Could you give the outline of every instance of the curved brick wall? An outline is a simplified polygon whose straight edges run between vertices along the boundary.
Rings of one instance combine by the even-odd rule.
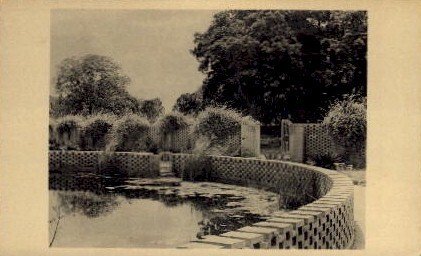
[[[159,156],[149,153],[123,152],[113,152],[111,155],[112,160],[115,160],[117,167],[130,176],[135,177],[155,177],[159,175]],[[49,153],[49,169],[51,170],[60,168],[60,166],[72,166],[96,168],[100,160],[104,153],[101,151],[67,151],[51,150]]]
[[[216,156],[210,156],[211,178],[222,182],[258,186],[280,193],[297,195],[300,202],[306,202],[303,206],[289,212],[274,212],[271,217],[265,221],[217,236],[206,236],[202,239],[197,239],[178,248],[271,248],[288,249],[292,248],[315,249],[335,249],[346,248],[352,244],[354,233],[353,196],[353,184],[349,178],[334,171],[302,164],[270,160]],[[120,168],[126,171],[132,176],[140,177],[144,176],[149,177],[159,175],[159,155],[144,153],[114,152],[113,157],[119,160]],[[91,167],[97,165],[102,152],[96,151],[49,151],[49,164],[51,169],[58,165],[74,165],[86,167]],[[186,154],[168,154],[168,160],[172,161],[173,169],[176,173],[182,172],[186,162],[193,156]]]
[[[295,210],[288,212],[274,212],[271,217],[265,221],[217,236],[212,235],[206,236],[202,239],[196,239],[187,244],[178,247],[181,248],[271,248],[288,249],[292,248],[303,249],[336,249],[347,248],[352,244],[354,235],[353,194],[353,184],[349,178],[334,171],[302,164],[270,160],[263,160],[216,156],[211,157],[212,177],[222,182],[234,182],[238,184],[251,184],[260,186],[283,193],[297,193],[297,185],[302,194],[302,199],[311,201]],[[173,167],[178,171],[182,171],[184,164],[190,156],[185,154],[172,154]]]

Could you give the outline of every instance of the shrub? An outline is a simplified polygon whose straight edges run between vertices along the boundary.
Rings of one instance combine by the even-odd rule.
[[[193,157],[188,159],[185,164],[185,167],[182,173],[182,178],[183,180],[192,181],[210,181],[210,172],[211,170],[208,156],[202,153],[203,154],[197,154],[193,155]]]
[[[336,163],[341,161],[341,159],[338,155],[334,154],[319,154],[312,157],[311,160],[313,160],[315,165],[324,168],[331,169],[335,169],[334,163]]]
[[[49,150],[55,150],[59,149],[59,143],[58,145],[56,126],[57,128],[57,121],[51,118],[49,120]]]
[[[110,138],[110,142],[107,146],[107,151],[146,151],[150,147],[151,141],[149,134],[150,124],[146,118],[133,114],[129,114],[117,120],[111,132]]]
[[[207,149],[203,150],[214,151],[225,151],[220,154],[228,155],[232,155],[239,152],[235,152],[236,149],[231,148],[230,144],[235,136],[239,135],[241,128],[242,117],[239,113],[229,109],[223,108],[209,107],[199,114],[194,128],[194,132],[203,140],[207,140],[208,142]]]
[[[219,141],[224,141],[227,137],[235,135],[241,128],[242,116],[237,112],[233,110],[222,108],[209,107],[204,111],[199,114],[195,130],[199,135],[202,135],[208,138],[213,142]]]
[[[49,133],[54,133],[56,130],[57,125],[57,121],[55,119],[51,118],[49,118]]]
[[[89,116],[86,121],[85,121],[81,130],[81,147],[85,150],[104,150],[108,142],[109,138],[108,138],[113,126],[113,124],[116,120],[115,116],[108,114],[96,114],[98,115]]]
[[[174,132],[187,128],[190,124],[191,122],[186,116],[179,112],[172,112],[168,114],[167,114],[160,119],[159,121],[159,125],[161,133],[165,135],[174,133]]]
[[[344,148],[344,157],[348,158],[347,160],[357,166],[361,166],[365,165],[365,160],[362,156],[365,149],[366,137],[366,104],[358,101],[352,96],[348,96],[342,101],[335,102],[331,107],[323,122],[326,126],[330,135],[336,144]],[[357,158],[361,159],[361,162],[356,161],[355,155],[360,155]]]
[[[56,124],[57,122],[56,128],[58,140],[58,144],[59,144],[61,148],[72,150],[77,150],[81,147],[79,145],[80,141],[79,133],[82,126],[84,118],[80,116],[74,115],[67,115],[57,119]]]
[[[56,124],[56,128],[59,136],[62,136],[70,133],[73,132],[81,127],[83,122],[83,117],[75,115],[67,115],[57,119]]]
[[[191,119],[184,115],[179,112],[174,111],[164,116],[160,119],[158,123],[161,135],[161,145],[163,150],[168,150],[174,152],[178,152],[188,149],[190,141],[175,141],[175,134],[179,131],[181,131],[187,128],[191,125]]]

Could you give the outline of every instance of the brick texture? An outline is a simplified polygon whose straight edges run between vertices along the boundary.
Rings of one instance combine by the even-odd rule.
[[[330,170],[302,164],[270,160],[249,159],[220,156],[210,156],[212,177],[221,182],[259,186],[283,194],[295,194],[303,205],[290,212],[274,212],[272,218],[237,230],[239,232],[246,232],[255,234],[253,241],[237,235],[238,239],[246,240],[245,248],[312,249],[341,249],[348,248],[352,243],[354,235],[353,196],[353,185],[349,178]],[[185,163],[190,157],[186,154],[173,154],[172,158],[174,166],[181,172]],[[278,231],[269,234],[269,229]],[[221,234],[221,236],[230,236],[230,234]],[[262,242],[258,242],[261,235]],[[224,248],[233,248],[228,246]]]
[[[111,159],[121,171],[126,173],[130,176],[135,177],[153,177],[159,175],[159,156],[147,153],[123,152],[115,152],[111,154]],[[58,169],[62,166],[74,166],[75,168],[80,167],[84,168],[89,167],[96,169],[98,167],[100,160],[103,156],[103,151],[49,151],[49,169]]]

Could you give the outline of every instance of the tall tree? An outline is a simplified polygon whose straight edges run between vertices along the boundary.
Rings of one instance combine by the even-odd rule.
[[[173,107],[173,110],[176,111],[180,112],[186,115],[196,115],[197,113],[203,109],[202,98],[200,94],[202,94],[200,92],[197,92],[193,93],[185,93],[181,95],[180,96]]]
[[[276,123],[282,118],[291,117],[295,121],[314,121],[322,119],[324,112],[333,100],[347,93],[353,93],[366,96],[366,12],[315,11],[225,11],[216,14],[212,23],[206,32],[195,35],[193,54],[200,63],[199,70],[207,75],[203,83],[203,100],[205,105],[222,104],[239,110],[254,117],[264,123]]]
[[[145,115],[150,122],[155,122],[158,118],[160,116],[164,113],[164,108],[162,104],[162,102],[159,98],[155,98],[153,99],[140,101],[139,106],[139,113]]]
[[[126,75],[122,74],[120,66],[108,57],[88,54],[79,58],[74,57],[63,60],[59,68],[56,83],[56,87],[58,95],[57,102],[54,104],[59,107],[59,115],[74,114],[88,115],[100,112],[109,112],[119,115],[136,109],[137,100],[128,94],[125,87],[129,84],[130,80]]]

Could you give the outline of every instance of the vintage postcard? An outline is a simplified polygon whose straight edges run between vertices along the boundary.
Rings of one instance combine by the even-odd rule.
[[[335,4],[317,5],[237,2],[232,4],[173,2],[93,3],[54,3],[25,1],[21,3],[5,3],[2,12],[2,71],[5,76],[2,87],[7,98],[2,105],[2,181],[1,253],[5,255],[48,254],[54,255],[134,253],[181,255],[188,254],[255,254],[316,255],[326,253],[361,255],[395,254],[412,255],[420,254],[418,214],[396,212],[396,208],[419,210],[415,188],[408,183],[412,164],[405,170],[400,169],[402,180],[390,184],[395,162],[385,169],[385,157],[395,158],[396,149],[391,153],[381,122],[384,108],[400,109],[385,99],[395,85],[379,84],[393,57],[382,59],[378,47],[394,53],[404,51],[385,47],[396,42],[385,36],[388,17],[405,22],[421,6],[413,2],[395,4],[389,0],[382,3],[352,2],[350,6]],[[403,201],[392,200],[384,185],[412,191]],[[416,93],[393,95],[397,101],[419,95],[419,88],[413,88]],[[407,18],[396,18],[392,8],[400,8]],[[419,111],[414,104],[407,114],[411,119]],[[395,230],[400,217],[407,231]],[[419,134],[419,126],[408,130],[408,134]],[[398,136],[405,134],[395,121]],[[29,195],[19,185],[34,189]],[[419,36],[412,38],[400,38],[414,43]],[[414,215],[413,224],[405,221]],[[16,198],[24,199],[14,206]]]

